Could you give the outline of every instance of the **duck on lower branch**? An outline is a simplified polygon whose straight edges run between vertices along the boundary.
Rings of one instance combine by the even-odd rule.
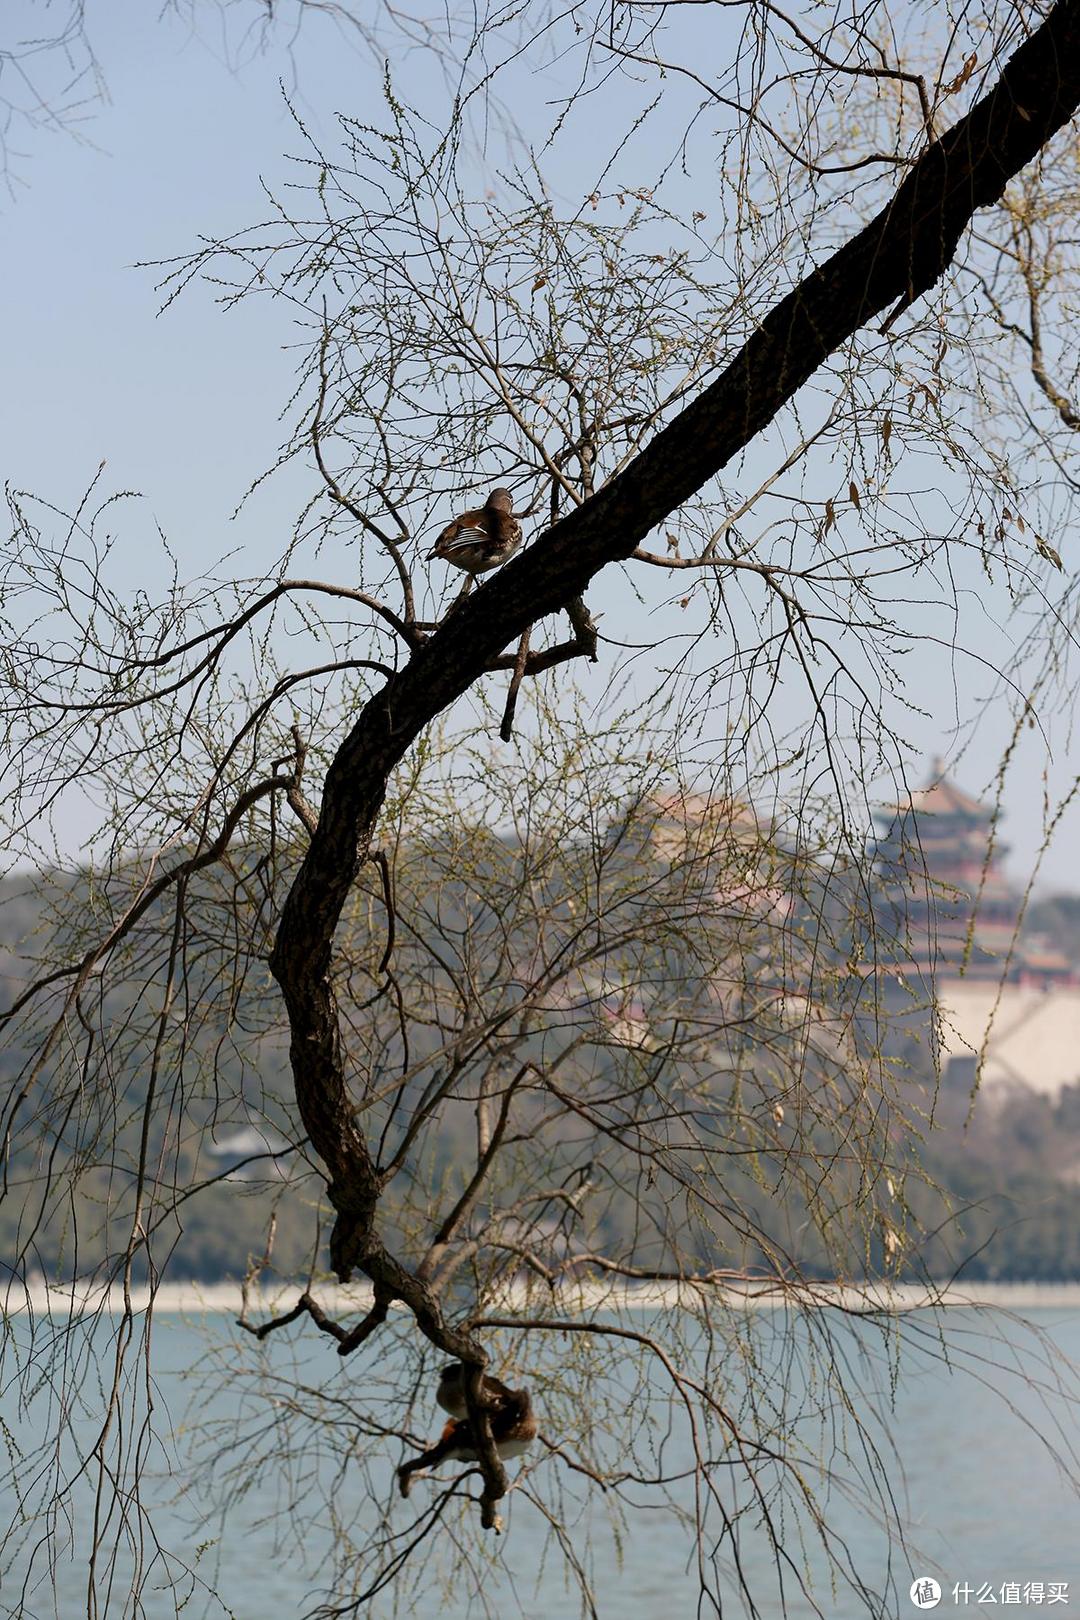
[[[524,1454],[539,1431],[528,1390],[512,1391],[495,1379],[484,1379],[483,1391],[496,1399],[488,1417],[498,1457],[505,1460]],[[396,1470],[402,1496],[408,1496],[414,1472],[448,1462],[479,1462],[479,1450],[471,1422],[467,1417],[454,1417],[446,1424],[439,1442]],[[464,1408],[463,1381],[464,1369],[455,1374],[446,1368],[443,1374],[438,1399],[445,1409],[455,1411]]]

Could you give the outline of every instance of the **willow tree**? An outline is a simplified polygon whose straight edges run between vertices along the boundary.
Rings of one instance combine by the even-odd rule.
[[[1080,83],[1080,4],[1063,0],[931,29],[880,8],[826,24],[777,9],[667,4],[493,13],[455,47],[466,92],[421,116],[388,76],[379,121],[343,115],[333,152],[297,129],[299,177],[266,219],[169,267],[169,297],[205,276],[226,301],[273,296],[306,346],[280,460],[307,466],[312,495],[274,566],[256,580],[176,585],[160,605],[118,595],[104,537],[116,499],[90,493],[59,540],[48,508],[15,494],[5,579],[11,838],[27,838],[69,788],[103,810],[88,870],[53,887],[55,915],[29,942],[4,1025],[17,1060],[3,1117],[17,1270],[24,1277],[44,1244],[70,1276],[84,1254],[125,1289],[111,1400],[86,1449],[98,1475],[88,1606],[109,1574],[109,1495],[149,1577],[126,1483],[143,1461],[142,1429],[119,1422],[137,1279],[152,1283],[191,1210],[238,1194],[205,1157],[215,1128],[257,1117],[276,1173],[245,1185],[267,1220],[247,1276],[269,1273],[283,1198],[316,1260],[275,1313],[245,1308],[246,1347],[317,1333],[367,1380],[312,1412],[294,1391],[258,1466],[324,1446],[369,1481],[371,1522],[343,1538],[329,1612],[346,1612],[432,1566],[409,1556],[441,1535],[460,1570],[476,1555],[449,1527],[449,1507],[497,1530],[511,1482],[493,1443],[481,1374],[494,1364],[534,1391],[542,1437],[514,1485],[551,1528],[590,1608],[596,1601],[574,1532],[573,1493],[650,1491],[690,1519],[703,1593],[760,1602],[742,1564],[745,1515],[763,1526],[779,1595],[809,1580],[799,1536],[810,1535],[870,1609],[882,1599],[851,1566],[800,1465],[828,1428],[832,1391],[861,1413],[826,1328],[809,1339],[824,1375],[765,1390],[748,1347],[742,1392],[721,1389],[713,1359],[749,1331],[729,1289],[761,1280],[805,1303],[813,1275],[860,1281],[918,1259],[902,1183],[928,1100],[900,1087],[879,1023],[878,937],[857,804],[883,759],[903,762],[891,708],[927,602],[962,613],[973,566],[1022,607],[1039,596],[1060,553],[1048,536],[1067,498],[1073,337],[1050,321],[1067,303],[1068,247],[1032,265],[1038,194],[1073,164]],[[476,151],[478,105],[512,105],[526,128],[521,72],[575,65],[548,146],[570,141],[582,173],[583,127],[624,127],[566,207],[519,143],[491,178]],[[385,1501],[385,1482],[419,1440],[410,1413],[431,1355],[462,1361],[482,1483],[474,1509],[466,1472],[407,1507]],[[461,595],[427,554],[436,533],[495,486],[511,489],[527,542],[507,564]],[[609,1294],[605,1317],[558,1298],[588,1278],[673,1284],[681,1302],[643,1331]],[[648,1456],[619,1408],[641,1400],[680,1410],[693,1504],[679,1497],[663,1448]],[[365,1286],[352,1310],[320,1300],[316,1181],[329,1205],[328,1273]],[[681,166],[633,144],[678,94]],[[653,607],[648,647],[618,622],[631,595]],[[863,1430],[869,1487],[890,1512],[887,1471]],[[1020,491],[1006,420],[1040,475]],[[66,1511],[73,1475],[48,1475],[50,1512]],[[652,1362],[654,1378],[628,1388],[627,1357]],[[706,37],[729,68],[702,71]],[[1001,365],[1002,341],[1031,365]]]

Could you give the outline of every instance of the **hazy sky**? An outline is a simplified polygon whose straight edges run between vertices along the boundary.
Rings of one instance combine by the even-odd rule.
[[[362,116],[379,96],[377,65],[325,18],[311,17],[290,50],[282,30],[265,50],[220,34],[211,4],[199,11],[201,33],[154,7],[117,1],[90,14],[96,48],[107,79],[109,101],[82,125],[84,145],[46,128],[14,130],[16,189],[0,210],[5,249],[0,257],[5,388],[0,406],[0,470],[6,480],[70,508],[106,459],[108,488],[142,491],[146,504],[118,517],[116,555],[126,588],[161,588],[159,553],[145,543],[148,525],[160,524],[187,575],[197,574],[240,546],[266,562],[280,551],[311,483],[298,467],[258,492],[237,523],[229,519],[246,486],[273,460],[292,377],[291,333],[279,306],[256,301],[223,314],[199,287],[159,317],[155,272],[134,265],[186,252],[198,240],[252,223],[266,212],[260,179],[279,186],[300,143],[281,96],[282,79],[315,136],[333,142],[336,109]],[[926,712],[907,719],[906,737],[921,754],[953,753],[957,723],[971,720],[990,683],[978,667],[928,649],[913,668],[914,699]],[[1038,843],[1045,749],[1037,733],[1027,734],[1009,774],[1004,838],[1013,845],[1012,872],[1022,878]],[[990,707],[957,771],[973,792],[987,788],[1008,734],[1007,715]],[[970,643],[986,659],[998,658],[1007,633],[978,594],[971,596]],[[1044,883],[1077,888],[1073,855],[1080,819],[1071,817],[1044,868]],[[617,599],[622,633],[629,639],[648,636],[647,614],[620,588]],[[1056,738],[1051,784],[1059,792],[1070,775],[1064,736]],[[256,573],[259,563],[237,561],[236,573]]]

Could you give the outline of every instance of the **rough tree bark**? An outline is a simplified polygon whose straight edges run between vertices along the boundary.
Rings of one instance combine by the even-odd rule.
[[[329,1172],[329,1195],[337,1214],[331,1245],[332,1264],[342,1281],[358,1268],[372,1280],[376,1302],[367,1326],[374,1330],[392,1299],[404,1301],[428,1339],[472,1368],[469,1406],[481,1421],[485,1523],[494,1523],[494,1504],[507,1488],[477,1396],[486,1353],[475,1335],[449,1324],[425,1278],[404,1266],[380,1241],[376,1216],[386,1177],[366,1142],[347,1084],[340,1025],[330,974],[335,929],[358,868],[366,859],[391,772],[429,722],[470,687],[533,621],[568,608],[603,566],[629,556],[652,529],[718,472],[762,430],[823,361],[870,319],[892,308],[888,324],[941,277],[975,211],[998,201],[1007,183],[1072,117],[1080,103],[1080,0],[1058,0],[1043,23],[1011,57],[994,89],[916,161],[886,208],[777,304],[721,375],[606,486],[556,523],[426,637],[416,632],[416,651],[365,707],[328,769],[317,826],[284,907],[270,966],[284,995],[291,1027],[291,1061],[302,1124]],[[364,1336],[363,1324],[349,1335],[349,1349]]]

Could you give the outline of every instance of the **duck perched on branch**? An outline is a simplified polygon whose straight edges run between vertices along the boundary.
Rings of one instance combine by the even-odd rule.
[[[519,549],[522,539],[522,525],[513,512],[512,493],[504,488],[495,488],[489,495],[483,507],[465,512],[453,519],[440,534],[428,558],[440,558],[469,574],[466,593],[476,575],[493,569],[509,559]]]
[[[479,1461],[478,1443],[470,1420],[464,1415],[466,1408],[464,1389],[465,1369],[459,1362],[443,1369],[436,1398],[444,1409],[454,1414],[446,1425],[438,1443],[396,1470],[401,1495],[408,1497],[413,1473],[423,1469],[435,1467],[445,1461],[475,1463]],[[504,1460],[523,1454],[537,1436],[538,1426],[528,1390],[513,1391],[493,1377],[484,1376],[482,1393],[494,1403],[489,1410],[489,1420],[497,1454]]]

